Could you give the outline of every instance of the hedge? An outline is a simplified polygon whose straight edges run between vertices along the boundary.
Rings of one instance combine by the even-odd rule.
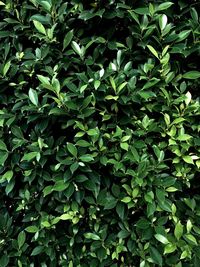
[[[178,1],[106,0],[91,1],[68,0],[5,0],[0,2],[0,203],[0,267],[58,267],[105,267],[151,267],[155,266],[192,267],[200,267],[200,123],[200,100],[199,96],[200,76],[200,26],[198,12],[200,2],[183,0]]]

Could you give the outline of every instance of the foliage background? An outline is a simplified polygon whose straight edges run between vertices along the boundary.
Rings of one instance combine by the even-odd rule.
[[[5,267],[40,266],[44,267],[65,266],[101,266],[133,266],[148,267],[155,266],[200,267],[200,207],[199,184],[200,153],[199,122],[200,109],[198,88],[199,84],[200,27],[198,13],[200,1],[160,1],[104,0],[94,1],[35,0],[23,1],[6,0],[0,2],[0,153],[0,266]]]

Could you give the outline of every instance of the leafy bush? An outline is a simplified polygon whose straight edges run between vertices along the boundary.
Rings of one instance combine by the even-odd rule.
[[[1,189],[0,204],[0,267],[31,266],[51,267],[62,266],[76,267],[117,266],[141,267],[162,266],[186,267],[200,266],[200,187],[199,183],[200,153],[199,121],[200,117],[199,84],[200,27],[198,13],[199,1],[164,1],[102,0],[96,1],[32,0],[26,1],[6,0],[0,2],[0,46],[1,50],[0,61],[0,105],[0,183]]]

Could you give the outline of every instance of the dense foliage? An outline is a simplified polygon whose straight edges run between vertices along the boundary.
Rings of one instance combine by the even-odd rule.
[[[0,267],[54,267],[58,266],[81,267],[112,266],[149,267],[153,266],[200,267],[200,136],[200,101],[199,94],[200,26],[198,12],[200,2],[184,0],[170,2],[166,1],[116,0],[83,1],[75,0],[5,0],[0,2],[0,184]]]

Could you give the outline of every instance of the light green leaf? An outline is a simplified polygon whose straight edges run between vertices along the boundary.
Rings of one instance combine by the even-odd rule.
[[[186,163],[190,164],[194,164],[193,160],[191,156],[187,155],[188,156],[183,156],[183,159]]]
[[[97,80],[94,82],[94,87],[96,91],[99,87],[101,83],[99,80]]]
[[[56,182],[52,189],[55,191],[62,192],[63,191],[69,187],[69,183],[65,183],[65,181],[63,180],[60,180],[56,181]]]
[[[33,21],[34,25],[37,30],[41,33],[45,35],[46,35],[46,31],[44,27],[41,22],[34,20]]]
[[[192,96],[190,92],[188,91],[185,95],[186,99],[185,100],[186,105],[188,106],[192,99]]]
[[[165,28],[167,24],[167,22],[168,20],[166,15],[164,14],[160,16],[159,21],[159,25],[162,32]]]
[[[96,129],[89,129],[87,132],[88,135],[90,136],[94,136],[98,134],[98,130]]]
[[[160,81],[160,79],[154,78],[150,80],[151,81],[146,82],[142,88],[142,90],[144,90],[154,86],[155,85]]]
[[[118,100],[119,96],[107,95],[105,98],[105,100],[116,100],[114,101]]]
[[[38,153],[39,152],[31,152],[26,154],[22,157],[21,161],[30,161],[36,157]]]
[[[110,76],[109,79],[112,87],[115,92],[116,92],[116,85],[114,80],[112,76]]]
[[[59,218],[62,220],[70,220],[74,217],[72,215],[68,214],[62,214]]]
[[[122,83],[117,89],[117,93],[121,93],[120,92],[127,84],[126,80],[125,82]]]
[[[80,160],[84,162],[90,162],[94,160],[94,159],[91,155],[87,154],[86,154],[82,156],[80,156]]]
[[[156,239],[160,242],[164,244],[168,244],[169,243],[168,239],[164,236],[160,234],[156,234],[154,235]]]
[[[3,71],[3,75],[4,77],[7,73],[11,65],[11,61],[9,61],[4,65]]]
[[[157,11],[160,11],[165,10],[172,6],[174,3],[172,2],[165,2],[161,4],[157,7]]]
[[[44,197],[48,195],[52,192],[53,188],[53,186],[46,186],[43,190]]]
[[[190,71],[182,75],[183,78],[188,79],[196,79],[200,78],[200,72],[198,71]]]
[[[187,234],[186,233],[185,238],[193,244],[198,245],[196,238],[192,235],[191,234]]]
[[[187,38],[191,32],[191,30],[185,30],[183,31],[178,34],[178,38],[177,38],[176,42],[180,42]]]
[[[37,226],[27,226],[29,227],[25,228],[26,231],[30,233],[35,233],[39,230]]]
[[[177,248],[175,244],[170,244],[172,243],[168,244],[165,246],[164,253],[164,255],[167,254],[173,253]]]
[[[152,97],[156,97],[156,94],[154,92],[150,91],[139,91],[138,93],[140,96],[141,97],[146,100],[152,98]]]
[[[179,220],[175,227],[174,234],[178,241],[180,239],[183,234],[183,226]]]
[[[97,234],[91,233],[86,233],[84,234],[85,238],[95,240],[95,241],[100,240],[100,238]]]
[[[38,97],[37,93],[34,89],[30,88],[29,91],[29,98],[32,103],[36,106],[38,105]]]
[[[182,134],[178,136],[177,139],[179,141],[186,141],[192,138],[193,137],[187,134]]]
[[[40,3],[44,8],[45,10],[50,11],[51,9],[51,4],[47,1],[40,1]]]
[[[72,47],[75,52],[80,56],[82,56],[82,51],[79,45],[79,44],[74,41],[72,41]]]
[[[121,201],[125,203],[127,203],[131,202],[132,198],[131,200],[131,197],[124,197]]]
[[[129,144],[125,142],[124,143],[120,143],[120,147],[125,150],[128,151],[129,148]]]
[[[50,85],[50,82],[48,77],[44,77],[43,75],[37,75],[38,78],[42,84],[46,84]]]
[[[159,59],[158,53],[157,52],[151,45],[147,45],[148,48],[155,57]]]
[[[3,182],[7,180],[9,182],[13,176],[13,172],[14,171],[10,170],[5,173],[4,174],[0,180],[0,182]]]

